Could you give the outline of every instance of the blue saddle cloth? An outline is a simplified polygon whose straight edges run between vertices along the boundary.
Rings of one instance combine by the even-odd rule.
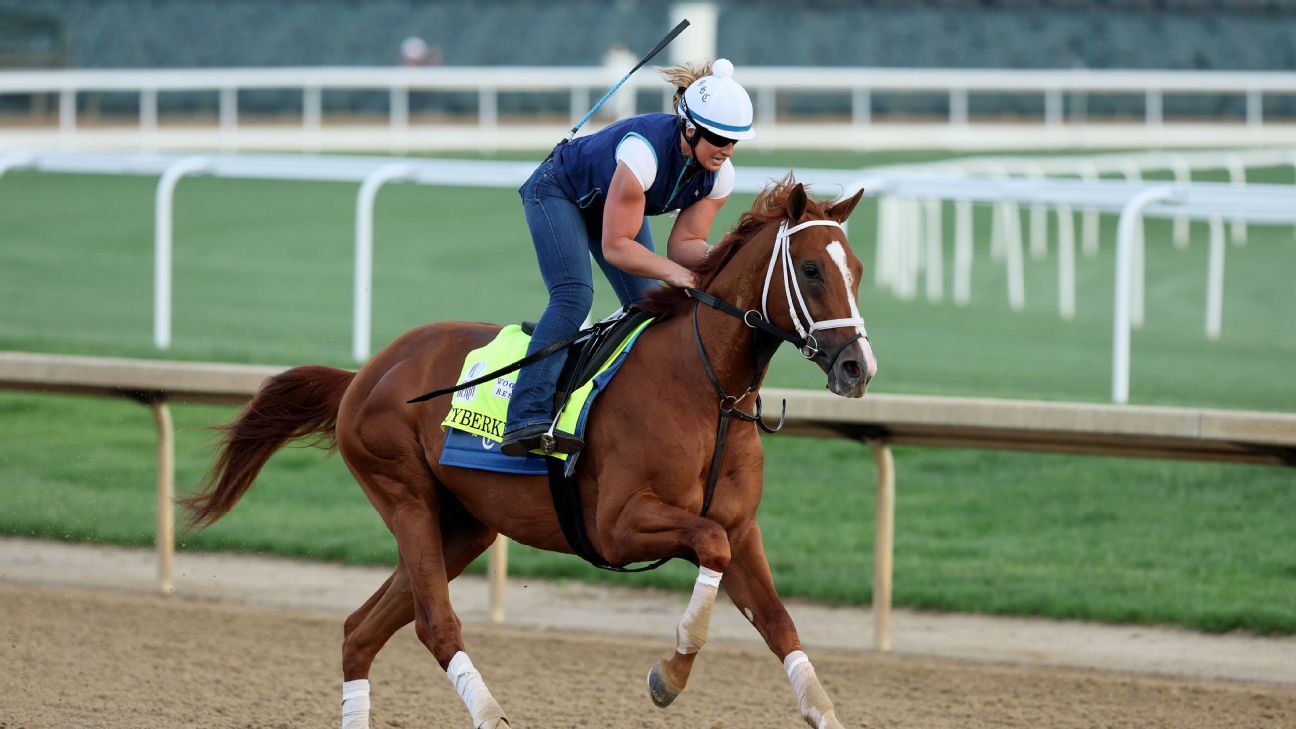
[[[524,457],[512,457],[503,455],[499,449],[500,441],[449,427],[446,431],[446,440],[439,462],[444,465],[514,474],[533,475],[543,475],[547,473],[544,457],[534,454],[529,454]]]

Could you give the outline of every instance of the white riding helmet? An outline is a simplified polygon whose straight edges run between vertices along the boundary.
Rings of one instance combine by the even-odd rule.
[[[710,75],[698,79],[687,87],[676,111],[687,123],[704,128],[720,136],[737,141],[750,140],[756,136],[752,126],[754,108],[746,90],[732,78],[734,67],[730,61],[722,58],[713,62]]]

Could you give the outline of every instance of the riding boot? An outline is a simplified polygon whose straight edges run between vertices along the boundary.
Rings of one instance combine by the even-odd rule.
[[[506,433],[501,446],[501,452],[507,456],[524,457],[533,451],[538,451],[546,455],[557,453],[571,454],[580,451],[584,441],[575,435],[555,429],[551,437],[549,433],[549,426],[543,423],[521,428],[511,433]]]

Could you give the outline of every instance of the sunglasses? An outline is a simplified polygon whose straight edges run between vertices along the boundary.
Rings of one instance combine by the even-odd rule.
[[[702,137],[710,144],[718,148],[723,148],[730,145],[736,144],[738,140],[724,137],[699,125],[695,127]]]

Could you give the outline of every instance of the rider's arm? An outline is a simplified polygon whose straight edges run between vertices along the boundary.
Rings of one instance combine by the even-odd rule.
[[[634,275],[661,280],[676,286],[694,286],[696,282],[693,273],[677,262],[658,256],[634,240],[643,225],[645,206],[645,192],[639,181],[624,162],[619,162],[610,184],[604,209],[602,248],[605,259],[619,269]]]
[[[731,163],[727,159],[716,176],[714,185],[708,196],[681,211],[672,229],[667,246],[668,258],[690,269],[696,269],[705,258],[709,250],[707,240],[716,214],[729,198],[733,188],[735,172]]]
[[[728,198],[715,199],[707,197],[681,211],[672,228],[667,245],[667,252],[670,259],[690,269],[696,269],[705,258],[709,250],[707,239],[716,214]]]

